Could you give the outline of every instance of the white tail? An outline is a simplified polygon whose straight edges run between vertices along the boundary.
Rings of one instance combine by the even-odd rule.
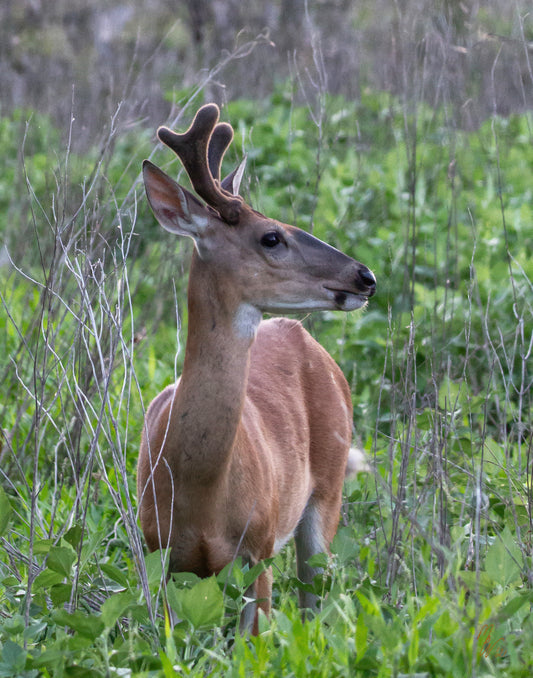
[[[180,135],[160,127],[157,136],[180,156],[197,194],[205,200],[205,205],[147,160],[142,167],[147,196],[155,216],[165,229],[195,240],[188,287],[188,332],[182,377],[155,397],[146,414],[138,467],[138,494],[141,526],[149,549],[171,548],[170,571],[191,571],[203,577],[218,572],[238,555],[252,565],[275,554],[293,535],[296,541],[298,577],[309,583],[318,570],[307,563],[311,555],[327,550],[338,525],[343,481],[351,442],[352,408],[349,386],[337,364],[297,321],[277,318],[261,322],[262,312],[285,313],[319,310],[352,310],[362,307],[375,292],[375,277],[365,266],[301,230],[261,215],[236,195],[242,167],[220,183],[221,159],[234,134],[231,126],[218,122],[219,108],[212,103],[201,108],[188,132]],[[254,602],[246,607],[240,624],[257,633],[257,605],[267,613],[270,609],[271,573],[268,569],[255,581]],[[304,592],[300,595],[302,607],[316,607],[315,597]]]

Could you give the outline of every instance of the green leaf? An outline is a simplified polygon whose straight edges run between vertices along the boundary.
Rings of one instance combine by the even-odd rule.
[[[100,567],[104,573],[113,581],[117,583],[125,588],[129,588],[129,582],[124,572],[114,565],[109,563],[103,563]]]
[[[136,599],[133,593],[129,591],[125,591],[113,595],[104,602],[101,608],[101,618],[107,628],[113,627],[119,617],[123,616],[130,606],[135,603]]]
[[[48,554],[50,550],[54,545],[53,539],[43,539],[35,542],[33,549],[34,554],[39,555],[44,555]]]
[[[355,643],[357,658],[359,660],[363,657],[366,651],[367,647],[368,629],[366,625],[363,616],[362,611],[357,618],[355,634]]]
[[[525,591],[513,598],[499,611],[494,619],[494,623],[500,624],[508,620],[527,602],[533,603],[533,591]]]
[[[163,650],[160,649],[159,656],[161,663],[163,674],[166,678],[173,678],[177,675],[172,663]]]
[[[419,635],[418,626],[414,626],[411,641],[408,650],[408,659],[410,667],[414,666],[418,657],[419,643]]]
[[[12,513],[12,508],[9,499],[2,486],[0,486],[0,536],[4,534],[9,524]]]
[[[5,676],[14,676],[21,673],[24,670],[26,662],[26,651],[21,647],[19,645],[8,639],[3,643],[0,667],[0,675]]]
[[[84,539],[84,543],[81,551],[80,564],[80,570],[83,571],[87,562],[92,559],[95,553],[97,548],[101,542],[104,538],[104,533],[101,531],[95,532]]]
[[[467,570],[461,570],[459,573],[459,577],[463,585],[469,590],[474,592],[479,586],[479,591],[483,594],[489,593],[493,588],[494,583],[490,576],[485,572],[479,572],[479,579],[476,572]]]
[[[337,557],[339,564],[345,565],[353,561],[353,560],[356,555],[356,544],[354,543],[353,536],[348,530],[339,530],[335,536],[331,545],[331,550]]]
[[[254,583],[261,573],[265,571],[271,564],[274,559],[270,558],[264,560],[257,563],[248,570],[244,572],[243,583],[245,590]]]
[[[215,576],[202,580],[189,589],[178,589],[171,581],[167,587],[167,597],[170,607],[177,613],[179,617],[187,620],[195,629],[214,626],[221,623],[224,607],[223,595],[219,587]]]
[[[168,605],[180,618],[182,617],[181,606],[181,596],[182,590],[178,588],[176,584],[172,578],[168,583],[167,581],[166,592],[166,597]]]
[[[40,642],[44,636],[48,627],[48,620],[42,619],[29,624],[24,630],[23,635],[25,641],[30,640],[33,642]]]
[[[513,544],[509,545],[508,541],[507,528],[503,532],[500,539],[496,539],[492,546],[488,549],[485,560],[485,571],[494,582],[504,586],[518,579],[520,575],[520,568],[517,562],[516,558],[520,557]]]
[[[217,578],[220,585],[226,589],[226,593],[231,589],[237,591],[237,595],[239,595],[238,590],[245,587],[244,578],[245,573],[243,571],[242,559],[239,557],[234,561],[229,563],[218,573]]]
[[[325,569],[328,567],[328,555],[322,552],[323,553],[318,553],[313,555],[308,559],[308,563],[310,566]]]
[[[81,525],[76,524],[69,529],[64,536],[64,539],[74,548],[78,547],[80,543],[83,533]]]
[[[66,610],[58,610],[53,613],[52,617],[55,623],[59,625],[68,627],[82,636],[91,640],[98,638],[104,630],[105,626],[101,618],[94,614],[89,616],[78,610],[69,614]]]
[[[55,607],[59,607],[70,600],[72,592],[72,583],[60,583],[55,585],[50,588],[50,596]]]
[[[7,633],[11,635],[17,635],[25,631],[25,621],[24,617],[20,614],[16,614],[9,618],[9,617],[2,621],[1,627],[2,633]]]
[[[186,572],[173,572],[172,575],[172,581],[180,588],[184,587],[189,588],[193,585],[201,581],[200,577],[194,573]]]
[[[149,624],[150,620],[147,607],[145,603],[137,604],[130,606],[129,611],[129,616],[136,621],[141,624]]]
[[[48,568],[49,569],[64,575],[66,578],[71,576],[72,567],[77,557],[72,547],[58,546],[52,546],[49,551],[46,563]]]
[[[364,611],[369,615],[378,617],[382,616],[381,608],[374,595],[370,591],[370,598],[365,595],[361,590],[356,590],[355,593]]]
[[[53,645],[51,648],[45,650],[39,655],[32,658],[31,663],[32,666],[37,668],[46,667],[49,675],[57,675],[53,672],[57,670],[60,676],[65,662],[65,651]]]
[[[64,582],[65,576],[59,573],[49,569],[45,569],[37,576],[34,582],[33,586],[38,589],[41,588],[47,588]]]
[[[167,571],[168,569],[168,559],[165,555],[165,551],[157,550],[146,555],[145,560],[148,582],[151,588],[159,586],[163,578],[163,560]]]

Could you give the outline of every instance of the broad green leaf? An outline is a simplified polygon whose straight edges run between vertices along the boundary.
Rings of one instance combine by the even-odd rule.
[[[64,536],[64,539],[75,549],[79,544],[83,533],[81,525],[76,524],[69,529]]]
[[[42,619],[29,624],[24,630],[24,634],[23,636],[25,641],[30,640],[39,642],[44,636],[42,635],[46,632],[48,625],[48,620],[45,618]]]
[[[168,571],[168,557],[165,557],[165,553],[160,550],[158,550],[146,555],[145,560],[148,582],[150,587],[159,586],[163,578],[163,560]]]
[[[49,592],[50,596],[55,607],[58,607],[64,604],[70,600],[72,592],[72,585],[69,581],[69,583],[60,583],[55,585],[51,587]]]
[[[328,567],[328,558],[327,554],[323,553],[318,553],[311,556],[308,560],[308,564],[313,567],[317,567],[325,569]]]
[[[46,563],[48,568],[65,576],[70,578],[72,567],[76,559],[76,554],[71,547],[59,546],[52,546],[49,551]]]
[[[475,571],[465,570],[459,571],[459,578],[464,586],[471,591],[475,591],[478,586],[481,593],[489,593],[493,588],[493,581],[489,575],[483,571],[479,573],[479,578]]]
[[[23,614],[16,614],[9,618],[9,617],[2,621],[1,628],[3,633],[6,633],[10,635],[17,635],[24,632],[26,624]]]
[[[207,579],[202,580],[189,589],[179,589],[174,585],[167,587],[167,595],[169,604],[179,617],[188,620],[194,628],[208,627],[221,623],[224,607],[223,595],[214,576]]]
[[[45,588],[53,586],[62,583],[66,577],[62,574],[54,571],[47,568],[37,575],[36,579],[34,581],[33,586],[37,588]]]
[[[104,533],[101,531],[95,532],[84,539],[84,543],[81,551],[80,564],[80,570],[84,571],[86,563],[93,558],[97,548],[102,540],[104,539]]]
[[[533,603],[533,591],[525,591],[514,597],[505,605],[502,608],[497,614],[495,618],[495,623],[501,624],[511,618],[526,603]]]
[[[243,571],[242,559],[238,556],[234,561],[229,563],[218,573],[217,578],[219,584],[226,588],[226,593],[231,588],[237,590],[244,587],[244,578],[245,574]]]
[[[11,675],[15,676],[20,674],[24,669],[26,661],[26,651],[19,645],[8,639],[3,644],[2,648],[0,669],[3,676],[7,676]]]
[[[87,615],[79,610],[69,614],[66,610],[58,610],[53,613],[52,617],[55,623],[61,626],[68,627],[82,636],[91,640],[95,640],[104,630],[105,625],[100,616],[94,615]]]
[[[48,554],[50,550],[54,545],[53,539],[41,539],[43,540],[38,540],[34,543],[33,550],[34,554],[38,554],[43,555]]]
[[[147,624],[150,622],[147,605],[144,603],[141,603],[133,605],[129,608],[129,616],[136,621],[141,624]]]
[[[336,554],[339,564],[344,565],[350,563],[356,555],[356,545],[354,542],[353,535],[346,530],[339,530],[333,540],[331,547],[332,553]]]
[[[244,572],[243,584],[246,589],[253,584],[261,573],[265,571],[269,567],[271,562],[275,559],[272,558],[261,561],[253,566],[247,571]]]
[[[54,670],[57,670],[60,676],[63,669],[65,661],[65,652],[53,644],[49,649],[45,649],[40,655],[33,658],[32,661],[32,666],[37,668],[41,667],[45,667],[50,675],[55,675]]]
[[[185,587],[189,587],[201,581],[200,577],[194,573],[186,572],[175,572],[171,574],[172,580],[178,588]]]
[[[134,594],[129,591],[125,591],[113,595],[104,602],[101,608],[101,618],[107,628],[113,627],[119,617],[123,616],[130,606],[135,603],[136,599]]]
[[[485,560],[485,571],[495,583],[505,586],[518,579],[520,575],[520,568],[516,560],[519,555],[513,547],[509,547],[504,541],[506,541],[505,529],[502,538],[496,539],[492,546],[488,549]]]
[[[104,563],[100,565],[100,566],[105,575],[113,581],[117,583],[125,588],[129,588],[129,582],[124,572],[114,565],[109,563]]]

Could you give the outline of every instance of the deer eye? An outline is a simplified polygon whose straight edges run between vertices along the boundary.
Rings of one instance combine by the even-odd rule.
[[[263,247],[269,248],[273,248],[284,241],[281,236],[277,231],[267,231],[261,238],[260,242]]]

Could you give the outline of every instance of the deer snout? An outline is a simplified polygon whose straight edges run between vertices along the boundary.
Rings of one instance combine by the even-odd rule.
[[[374,295],[376,291],[376,279],[373,273],[370,269],[365,266],[361,266],[357,273],[356,278],[356,284],[361,287],[365,289],[365,293],[370,297]]]

